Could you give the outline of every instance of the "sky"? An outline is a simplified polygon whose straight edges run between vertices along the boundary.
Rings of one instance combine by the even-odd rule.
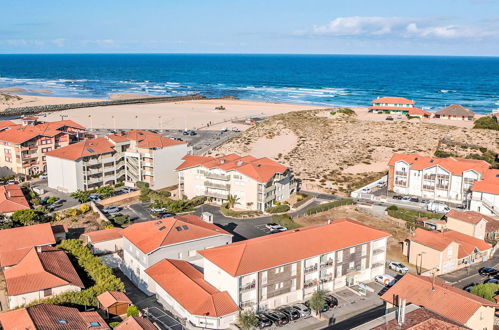
[[[304,54],[365,54],[499,56],[499,0],[135,0],[74,0],[70,1],[40,0],[11,1],[1,0],[3,14],[0,23],[0,53],[281,53]]]

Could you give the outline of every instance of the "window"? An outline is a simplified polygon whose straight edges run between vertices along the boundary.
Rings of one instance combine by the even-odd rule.
[[[41,144],[43,145],[46,144],[50,144],[51,142],[51,140],[49,139],[43,139],[45,140],[41,140]]]
[[[447,256],[448,258],[452,258],[453,254],[453,252],[452,248],[449,248],[447,251]]]
[[[336,277],[341,277],[342,275],[342,266],[340,265],[341,266],[337,266],[336,271]]]
[[[295,262],[293,265],[292,263],[291,270],[291,276],[296,276],[297,272],[297,265]]]
[[[355,247],[351,247],[350,250],[350,254],[354,254],[355,252]]]
[[[360,255],[365,256],[366,256],[367,252],[367,244],[363,244],[362,247],[362,254]]]
[[[46,156],[42,156],[42,161],[46,161]]]
[[[267,273],[266,271],[262,273],[261,282],[262,284],[266,284],[267,282]]]
[[[276,283],[275,286],[275,290],[282,289],[284,284],[283,282],[279,282],[281,283]]]
[[[366,268],[367,260],[368,259],[364,258],[362,259],[361,260],[361,270],[367,269]]]
[[[355,267],[355,261],[354,263],[353,261],[349,263],[349,269],[354,269]]]
[[[45,153],[52,150],[52,148],[50,147],[46,147],[48,148],[42,148],[42,152]]]
[[[98,322],[90,322],[90,327],[100,327],[100,323]]]
[[[9,149],[4,149],[4,153],[7,154],[11,154],[11,150]]]
[[[343,260],[343,251],[337,251],[337,252],[336,256],[337,262],[342,262]]]
[[[12,162],[12,158],[9,156],[5,156],[5,161],[8,162]]]
[[[262,299],[267,299],[267,287],[263,287],[262,290]]]
[[[296,288],[296,279],[293,278],[291,282],[291,287],[294,291]]]
[[[44,297],[47,297],[52,295],[52,288],[47,288],[49,289],[44,289],[43,292]]]
[[[284,267],[279,267],[275,269],[275,272],[276,274],[281,273],[284,271]]]
[[[178,254],[178,258],[181,259],[183,258],[183,253],[181,252],[179,253]]]

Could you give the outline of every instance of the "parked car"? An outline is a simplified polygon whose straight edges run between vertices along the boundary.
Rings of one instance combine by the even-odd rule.
[[[288,230],[287,228],[279,225],[279,226],[276,227],[271,230],[270,233],[273,233],[271,234],[276,233],[283,232]]]
[[[188,130],[184,130],[182,134],[185,135],[189,135],[189,131]]]
[[[288,229],[278,224],[274,223],[268,223],[264,226],[272,232],[278,232],[285,231]]]
[[[392,121],[395,119],[393,117],[389,116],[387,116],[386,119],[388,121]]]
[[[90,195],[89,198],[91,201],[95,202],[95,203],[100,201],[101,199],[102,201],[102,197],[101,196],[97,194],[92,194],[94,195]]]
[[[300,318],[300,313],[295,309],[289,306],[284,306],[279,308],[276,310],[286,315],[291,322]]]
[[[397,272],[404,274],[408,272],[409,270],[406,266],[399,262],[390,262],[389,265],[389,269],[391,269]]]
[[[481,276],[494,276],[498,274],[499,272],[497,269],[490,267],[483,267],[479,269],[478,272]]]
[[[395,278],[387,274],[383,274],[385,275],[378,275],[374,278],[375,282],[376,282],[385,286],[388,287],[392,286],[395,282]]]
[[[221,129],[221,133],[224,133],[228,131],[228,128],[225,127]]]
[[[400,199],[404,201],[409,201],[411,198],[408,196],[404,196]]]
[[[298,311],[303,318],[307,317],[311,315],[311,310],[304,304],[296,304],[291,307]]]
[[[125,193],[129,193],[137,190],[134,188],[128,187],[124,187],[120,190],[123,191]]]
[[[464,287],[463,286],[463,290],[468,291],[466,292],[470,292],[472,288],[476,285],[477,285],[476,283],[473,283],[469,284]]]
[[[289,321],[288,317],[284,314],[280,312],[276,311],[269,311],[262,314],[269,319],[277,326],[283,326],[289,323]]]
[[[273,324],[272,320],[269,319],[269,318],[262,314],[257,314],[258,321],[258,325],[257,325],[259,329],[262,329],[267,327],[271,327]]]
[[[365,193],[370,193],[371,191],[371,189],[367,187],[366,187],[362,189],[362,192]]]
[[[499,280],[494,278],[490,279],[488,279],[483,282],[485,284],[490,284],[490,283],[494,284],[498,284],[499,282]]]
[[[379,188],[383,188],[386,184],[386,182],[382,181],[379,182],[375,185]]]
[[[103,213],[109,213],[107,214],[118,213],[122,209],[121,207],[113,206],[108,206],[110,207],[106,207],[103,209],[102,210]]]
[[[399,195],[394,195],[392,198],[396,200],[402,200],[403,197]]]
[[[418,203],[419,202],[419,198],[417,197],[411,197],[410,200],[412,202]]]
[[[325,298],[326,302],[327,305],[331,308],[337,307],[338,305],[338,299],[332,295],[328,294]]]
[[[193,130],[192,129],[189,133],[190,136],[194,136],[197,135],[197,132]]]
[[[125,192],[121,189],[119,190],[114,191],[112,195],[115,196],[117,196],[125,194]]]
[[[446,205],[442,203],[434,202],[436,201],[431,201],[431,202],[427,204],[427,210],[431,212],[440,213],[446,213],[450,211],[450,208]]]
[[[5,183],[8,185],[15,184],[19,183],[17,181],[13,180],[9,180]]]
[[[149,208],[150,212],[155,213],[164,213],[166,210],[166,208],[162,207],[153,208],[155,207],[151,208],[150,209]]]
[[[165,213],[161,215],[160,218],[164,219],[167,218],[172,217],[176,215],[175,213]]]
[[[47,179],[48,177],[48,175],[44,173],[40,175],[39,178],[40,179]]]
[[[233,127],[232,130],[232,132],[236,132],[236,133],[241,131],[236,127]]]

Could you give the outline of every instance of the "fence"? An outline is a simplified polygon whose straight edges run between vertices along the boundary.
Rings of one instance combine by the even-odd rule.
[[[132,192],[104,199],[99,202],[100,205],[106,206],[131,198],[137,197],[141,194],[140,190],[138,190]]]

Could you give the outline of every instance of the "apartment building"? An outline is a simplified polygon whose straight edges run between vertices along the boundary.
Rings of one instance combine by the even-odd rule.
[[[160,189],[177,184],[177,176],[175,169],[182,161],[182,157],[193,151],[185,142],[172,140],[157,134],[142,130],[132,130],[125,133],[109,135],[76,143],[47,153],[47,170],[49,187],[65,192],[73,192],[79,190],[87,190],[124,181],[127,186],[134,186],[136,182],[142,181],[149,183],[152,189]]]
[[[252,156],[242,156],[231,154],[226,156],[215,158],[189,155],[183,158],[183,163],[177,168],[180,195],[190,198],[203,195],[209,197],[213,201],[221,204],[227,202],[229,194],[236,197],[236,208],[263,211],[267,208],[273,206],[275,202],[283,202],[298,190],[298,184],[291,169],[268,158],[256,158]]]
[[[144,270],[164,259],[186,260],[195,263],[201,259],[196,251],[227,244],[232,242],[232,235],[214,224],[205,221],[195,215],[183,215],[169,218],[133,224],[122,231],[123,239],[123,259],[122,270],[128,278],[144,292],[149,293],[148,286],[148,277]]]
[[[464,204],[472,210],[486,214],[495,214],[499,208],[499,170],[492,170],[487,162],[480,160],[456,158],[451,157],[445,158],[428,157],[416,154],[399,154],[395,153],[389,161],[388,188],[396,193],[457,204]]]
[[[432,114],[415,106],[416,102],[402,97],[380,97],[372,101],[372,106],[369,107],[369,112],[380,114],[396,114],[409,115],[415,117],[424,117],[429,118]]]
[[[15,124],[11,122],[4,122],[0,127],[0,143],[1,147],[0,154],[0,167],[5,169],[3,175],[12,174],[19,174],[30,175],[46,171],[46,155],[49,151],[64,147],[84,137],[85,128],[82,126],[70,120],[66,120],[54,122],[39,122],[37,117],[27,117],[22,119],[22,124]]]
[[[197,252],[204,258],[204,280],[221,292],[227,292],[240,308],[250,308],[256,310],[272,309],[281,305],[302,301],[308,298],[318,289],[331,291],[358,283],[371,281],[376,276],[384,273],[387,240],[390,234],[366,226],[352,219],[339,219],[327,224],[311,226],[247,240]]]

